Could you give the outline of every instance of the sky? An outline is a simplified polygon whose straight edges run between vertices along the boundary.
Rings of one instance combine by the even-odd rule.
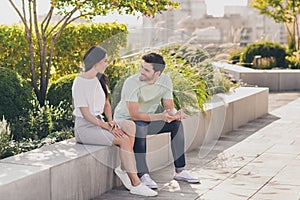
[[[247,1],[248,0],[205,0],[207,5],[207,13],[214,16],[223,16],[224,12],[224,6],[227,5],[246,5]],[[20,21],[19,18],[16,13],[8,2],[8,0],[1,0],[0,13],[0,24],[11,24]],[[110,15],[105,17],[97,18],[97,20],[104,22],[110,22],[115,21],[119,23],[123,23],[129,25],[134,25],[138,23],[142,23],[141,19],[136,16],[128,16]],[[39,0],[40,5],[38,5],[39,9],[39,14],[42,14],[46,12],[48,8],[48,4],[49,0]],[[21,2],[18,0],[13,0],[16,2]]]

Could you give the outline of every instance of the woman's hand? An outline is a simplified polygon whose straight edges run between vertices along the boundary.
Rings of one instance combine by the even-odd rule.
[[[121,129],[119,125],[114,121],[109,121],[111,122],[107,122],[107,123],[109,127],[109,129],[108,130],[116,137],[122,138],[125,134]]]

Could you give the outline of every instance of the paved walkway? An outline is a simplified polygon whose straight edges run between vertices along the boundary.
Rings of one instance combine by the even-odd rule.
[[[242,200],[246,199],[257,200],[280,200],[284,199],[293,200],[300,200],[300,93],[271,93],[269,96],[269,114],[255,120],[221,137],[211,151],[211,145],[202,146],[195,150],[186,154],[187,160],[187,168],[190,172],[201,180],[201,184],[189,184],[172,180],[173,170],[173,165],[151,173],[152,178],[159,184],[158,197],[148,198],[132,195],[121,186],[110,191],[95,199],[96,200],[106,199],[121,200],[137,199],[182,200],[188,199],[201,200]]]

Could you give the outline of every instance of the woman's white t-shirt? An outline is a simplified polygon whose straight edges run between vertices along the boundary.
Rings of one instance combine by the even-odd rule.
[[[96,77],[92,79],[88,79],[78,76],[74,80],[72,88],[72,95],[73,99],[74,107],[73,115],[77,117],[83,117],[81,111],[80,112],[80,107],[88,107],[91,114],[95,116],[100,115],[103,113],[105,101],[105,94],[98,79]]]

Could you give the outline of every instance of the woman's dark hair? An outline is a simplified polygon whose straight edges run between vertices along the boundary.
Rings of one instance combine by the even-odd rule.
[[[160,71],[162,73],[165,67],[165,62],[162,56],[156,53],[151,53],[144,55],[142,58],[145,62],[150,63],[151,63],[155,72]]]
[[[105,97],[108,98],[108,88],[107,88],[109,84],[107,76],[104,74],[99,73],[98,72],[97,77],[100,83],[105,94]]]
[[[94,65],[100,61],[106,56],[107,52],[106,50],[99,46],[92,46],[86,53],[83,58],[85,71],[89,71]]]

